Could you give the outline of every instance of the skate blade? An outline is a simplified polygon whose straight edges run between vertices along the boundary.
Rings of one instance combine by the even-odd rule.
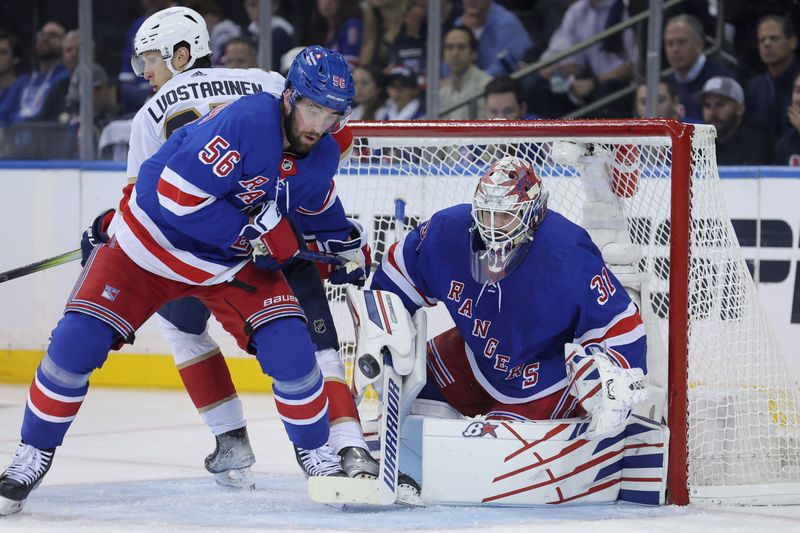
[[[24,506],[26,499],[19,501],[13,500],[0,496],[0,516],[4,516],[14,514],[20,512]]]
[[[238,469],[234,469],[214,474],[214,478],[217,484],[226,487],[240,489],[255,490],[255,479],[249,467]]]

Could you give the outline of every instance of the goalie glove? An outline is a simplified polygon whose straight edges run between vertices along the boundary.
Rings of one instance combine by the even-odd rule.
[[[590,424],[586,436],[592,438],[617,431],[624,425],[633,407],[646,400],[647,396],[644,372],[641,368],[621,368],[613,363],[605,348],[594,347],[588,355],[581,345],[567,343],[565,347],[565,359],[570,391],[578,400],[581,405],[590,415]]]
[[[274,201],[268,201],[262,208],[259,213],[255,215],[250,224],[245,225],[239,234],[249,241],[253,248],[254,256],[267,255],[275,259],[278,263],[282,263],[292,258],[299,249],[297,238],[287,218],[283,216]]]
[[[327,278],[334,285],[352,284],[363,288],[369,273],[372,261],[367,232],[360,222],[354,219],[348,219],[352,226],[349,240],[329,240],[319,243],[319,247],[322,251],[335,254],[344,258],[348,261],[344,266],[325,265],[327,272],[321,272],[323,278]]]

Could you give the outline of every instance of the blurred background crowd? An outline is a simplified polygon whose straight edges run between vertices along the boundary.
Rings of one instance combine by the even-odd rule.
[[[130,63],[132,37],[147,16],[170,5],[187,5],[203,15],[210,31],[213,65],[240,68],[265,66],[285,72],[299,47],[318,43],[343,53],[352,66],[356,90],[353,120],[478,119],[534,120],[559,117],[618,118],[647,116],[645,74],[648,23],[645,17],[625,27],[625,22],[649,11],[647,0],[441,0],[441,42],[436,52],[440,67],[434,110],[426,110],[428,46],[428,0],[271,0],[271,57],[259,62],[259,0],[94,0],[92,7],[94,58],[92,69],[94,118],[93,129],[97,158],[123,160],[131,117],[153,93],[147,81],[134,75]],[[717,127],[717,156],[720,165],[774,164],[800,166],[800,71],[796,27],[800,20],[800,0],[687,0],[669,2],[661,17],[662,71],[654,115]],[[0,158],[77,158],[80,121],[78,0],[9,0],[0,5]],[[620,30],[598,40],[597,34],[619,26]]]

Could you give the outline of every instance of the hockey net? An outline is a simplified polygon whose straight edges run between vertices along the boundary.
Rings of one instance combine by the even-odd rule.
[[[671,502],[683,504],[704,499],[745,503],[797,503],[800,493],[800,414],[797,385],[788,373],[777,340],[760,305],[757,291],[741,252],[722,196],[716,164],[713,128],[657,119],[636,121],[354,123],[355,143],[350,159],[340,167],[336,187],[348,213],[366,223],[377,263],[394,239],[394,200],[399,197],[407,202],[404,230],[408,231],[438,210],[459,203],[469,203],[477,179],[493,161],[507,154],[524,157],[534,164],[551,196],[548,207],[583,225],[594,194],[583,177],[586,161],[605,160],[616,207],[626,239],[642,252],[634,268],[642,280],[642,313],[648,325],[648,363],[652,381],[661,378],[668,390],[667,421],[671,431],[668,493]],[[341,292],[331,287],[330,295],[346,367],[352,369],[353,327]],[[447,327],[446,313],[434,313],[429,322],[429,337]]]

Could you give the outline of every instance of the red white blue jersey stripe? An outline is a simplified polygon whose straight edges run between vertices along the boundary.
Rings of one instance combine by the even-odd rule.
[[[427,343],[428,350],[430,355],[427,359],[427,367],[433,376],[440,388],[446,387],[454,383],[454,379],[447,367],[444,360],[440,354],[436,345],[436,343],[432,340]]]
[[[438,301],[436,298],[425,294],[416,286],[414,281],[406,268],[404,255],[403,253],[406,237],[391,245],[387,253],[383,256],[381,264],[381,270],[393,284],[394,291],[413,302],[415,308],[435,306]]]
[[[332,180],[330,188],[320,208],[312,209],[307,209],[303,207],[299,207],[297,210],[298,213],[309,216],[316,216],[326,211],[334,205],[338,197],[335,186],[335,184]]]
[[[268,306],[247,318],[247,322],[255,329],[266,323],[280,318],[295,317],[300,318],[305,321],[306,319],[305,315],[297,300],[294,296],[289,296],[293,301],[286,302]]]
[[[114,220],[122,222],[113,229],[114,236],[127,255],[142,268],[171,280],[198,285],[212,285],[230,280],[246,263],[248,259],[238,258],[237,262],[228,265],[204,260],[195,253],[176,247],[161,230],[160,225],[149,217],[147,212],[138,205],[136,187],[132,192],[128,207],[120,221],[119,216]]]
[[[622,368],[632,368],[623,354],[618,351],[613,347],[629,345],[645,337],[645,329],[640,315],[632,301],[626,309],[614,317],[602,327],[591,329],[573,341],[586,347],[592,344],[599,344],[605,346],[612,361]]]

